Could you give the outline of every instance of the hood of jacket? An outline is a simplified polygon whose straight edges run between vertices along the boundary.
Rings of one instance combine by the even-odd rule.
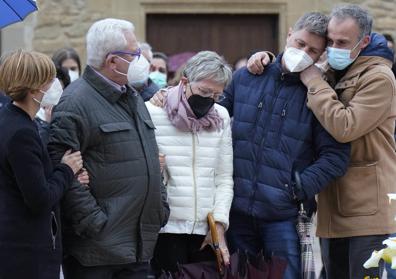
[[[376,33],[372,33],[370,38],[371,40],[368,46],[364,49],[362,51],[359,56],[375,56],[384,58],[392,62],[393,64],[394,58],[394,52],[390,49],[389,49],[387,45],[387,41],[383,35]]]

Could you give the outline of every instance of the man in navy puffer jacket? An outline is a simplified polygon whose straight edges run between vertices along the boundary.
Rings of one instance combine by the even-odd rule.
[[[281,256],[288,260],[288,266],[284,278],[291,279],[300,278],[300,260],[299,241],[295,226],[299,201],[303,201],[312,212],[315,206],[315,196],[332,180],[344,174],[347,168],[350,152],[350,145],[337,143],[324,129],[306,105],[306,95],[307,89],[300,80],[299,72],[316,62],[326,47],[326,31],[328,20],[326,16],[318,13],[308,13],[299,19],[288,35],[285,52],[276,58],[276,62],[267,67],[261,76],[250,74],[245,67],[235,73],[231,84],[225,92],[226,100],[222,103],[233,117],[234,175],[234,197],[232,205],[228,238],[231,250],[245,251],[253,255],[263,250],[264,254]],[[301,174],[302,190],[295,187],[294,174],[297,170]]]

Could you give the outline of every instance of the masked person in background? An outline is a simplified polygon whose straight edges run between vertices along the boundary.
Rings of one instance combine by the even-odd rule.
[[[82,168],[83,162],[79,151],[72,153],[69,149],[60,155],[59,164],[52,165],[45,146],[41,142],[34,119],[42,101],[47,99],[54,82],[56,71],[51,59],[43,54],[19,50],[3,56],[0,68],[0,88],[12,101],[0,110],[0,245],[0,278],[35,278],[46,279],[59,278],[62,255],[60,232],[59,201],[72,184],[76,173]]]
[[[276,255],[286,259],[288,263],[284,279],[299,279],[301,274],[299,238],[296,229],[299,202],[303,202],[310,215],[315,208],[315,195],[322,191],[331,181],[345,173],[349,160],[350,148],[348,144],[341,144],[329,135],[306,105],[306,88],[300,79],[300,72],[317,62],[326,47],[326,35],[328,19],[325,15],[318,13],[307,13],[298,20],[288,34],[284,53],[280,54],[273,63],[266,68],[262,76],[255,76],[243,68],[235,72],[231,85],[224,91],[225,99],[220,103],[227,108],[233,120],[234,172],[234,196],[230,216],[230,225],[227,236],[231,252],[238,250],[245,251],[254,256],[262,250],[267,256]],[[297,188],[294,178],[296,170],[300,173],[303,188]]]
[[[148,74],[143,74],[139,65],[144,61],[135,36],[133,23],[127,21],[108,18],[95,22],[90,28],[87,34],[87,66],[81,78],[72,83],[66,88],[58,105],[54,108],[50,129],[50,139],[48,147],[51,156],[56,162],[64,151],[69,149],[80,150],[84,158],[84,165],[90,176],[89,189],[76,181],[67,192],[63,201],[64,254],[63,271],[66,279],[115,279],[122,278],[139,279],[148,277],[149,264],[161,226],[165,225],[169,212],[166,201],[166,193],[161,180],[158,146],[155,137],[153,124],[144,102],[137,92],[130,86],[142,81]]]
[[[212,212],[217,225],[220,241],[220,247],[225,264],[229,262],[229,255],[224,234],[229,224],[229,215],[233,194],[233,184],[232,145],[230,119],[225,108],[215,103],[222,98],[223,90],[231,81],[232,71],[223,58],[214,52],[208,51],[201,51],[188,61],[184,70],[184,76],[178,86],[167,89],[168,94],[163,108],[157,107],[148,102],[146,104],[156,127],[156,136],[160,152],[164,154],[166,159],[165,177],[168,182],[167,187],[168,196],[171,213],[168,223],[161,231],[154,254],[153,265],[157,273],[163,270],[173,272],[177,272],[177,265],[203,261],[215,261],[215,256],[212,250],[205,241],[208,237],[207,214]]]
[[[153,55],[153,60],[152,58],[150,69],[150,73],[149,77],[159,88],[163,88],[167,86],[167,82],[168,66],[167,67],[168,60],[167,56],[163,53],[159,52],[155,52]]]
[[[61,48],[54,52],[52,59],[57,69],[59,68],[63,68],[67,70],[69,74],[70,79],[70,83],[76,80],[80,77],[81,71],[81,65],[80,58],[76,50],[72,48]]]
[[[139,93],[142,97],[144,101],[147,101],[160,89],[157,84],[152,81],[149,77],[149,68],[151,64],[153,57],[152,47],[146,42],[138,42],[139,46],[141,50],[142,54],[146,59],[148,63],[148,67],[147,78],[145,82],[141,85],[137,85],[133,87],[139,92]],[[145,68],[145,72],[146,74],[146,70]]]

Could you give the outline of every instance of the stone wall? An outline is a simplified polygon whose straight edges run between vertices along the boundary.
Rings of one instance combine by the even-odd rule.
[[[40,11],[36,16],[32,45],[33,49],[49,54],[58,48],[67,46],[76,48],[82,57],[82,61],[85,61],[85,35],[90,25],[98,19],[108,17],[124,18],[133,22],[136,26],[136,34],[141,40],[145,40],[145,15],[148,7],[160,8],[165,12],[170,12],[174,9],[189,10],[189,4],[192,10],[207,6],[213,7],[213,12],[219,12],[239,5],[244,9],[245,4],[258,5],[264,9],[268,6],[270,10],[275,5],[281,6],[282,15],[279,17],[284,20],[280,25],[282,37],[286,34],[288,27],[292,25],[297,18],[309,9],[318,11],[329,12],[336,1],[332,0],[251,0],[210,0],[115,0],[38,0]],[[374,17],[374,29],[379,32],[391,33],[396,38],[396,0],[353,0],[349,3],[360,4],[369,9]]]

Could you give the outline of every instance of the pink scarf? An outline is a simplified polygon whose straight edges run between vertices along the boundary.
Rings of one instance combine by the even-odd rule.
[[[202,130],[211,131],[219,130],[223,129],[224,120],[220,116],[217,111],[213,106],[205,116],[199,119],[197,119],[189,105],[185,95],[183,91],[183,87],[180,82],[179,85],[168,89],[168,92],[165,104],[165,109],[171,122],[175,127],[184,132],[188,132],[197,133]]]

